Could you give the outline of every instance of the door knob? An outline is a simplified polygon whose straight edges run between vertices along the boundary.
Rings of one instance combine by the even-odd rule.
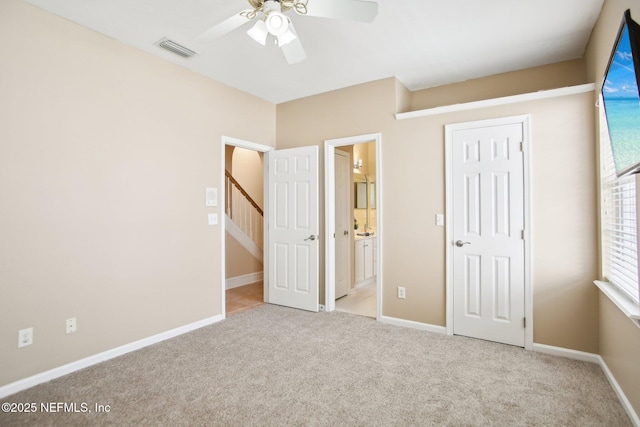
[[[349,233],[346,229],[343,233],[345,236],[349,234]]]
[[[456,246],[458,247],[462,247],[467,244],[471,244],[471,242],[464,242],[461,240],[457,240],[455,243]]]
[[[310,240],[312,241],[315,241],[317,237],[316,235],[312,235],[307,238],[303,240],[307,241]]]

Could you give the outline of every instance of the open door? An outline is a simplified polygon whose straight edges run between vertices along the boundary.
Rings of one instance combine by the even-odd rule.
[[[268,303],[317,312],[319,307],[319,217],[318,164],[318,146],[289,149],[268,152],[268,246],[267,250],[268,266]]]

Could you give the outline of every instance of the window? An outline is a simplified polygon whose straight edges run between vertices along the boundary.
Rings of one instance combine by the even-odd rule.
[[[602,111],[600,117],[600,142],[601,164],[602,228],[602,253],[603,273],[606,279],[637,304],[639,300],[638,269],[638,234],[636,210],[636,179],[635,175],[618,178],[616,176],[606,122]]]

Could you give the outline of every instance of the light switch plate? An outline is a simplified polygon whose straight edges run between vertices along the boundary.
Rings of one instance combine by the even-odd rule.
[[[213,207],[217,206],[218,193],[217,188],[206,187],[206,206],[209,207]]]
[[[209,214],[208,215],[208,225],[217,225],[218,223],[218,214],[216,213],[211,213]]]
[[[436,214],[436,226],[444,226],[445,219],[443,214]]]

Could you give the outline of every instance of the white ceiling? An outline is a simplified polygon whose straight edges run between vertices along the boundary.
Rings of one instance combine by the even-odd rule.
[[[379,12],[375,21],[369,24],[296,15],[294,11],[288,12],[307,54],[307,59],[299,64],[288,65],[276,45],[261,46],[246,35],[250,23],[223,37],[207,43],[196,42],[195,37],[217,23],[242,10],[250,8],[246,0],[24,0],[55,14],[224,83],[274,103],[278,103],[374,80],[395,76],[411,91],[582,57],[604,0],[378,0]],[[197,56],[186,60],[158,47],[154,44],[165,36],[197,52]]]

